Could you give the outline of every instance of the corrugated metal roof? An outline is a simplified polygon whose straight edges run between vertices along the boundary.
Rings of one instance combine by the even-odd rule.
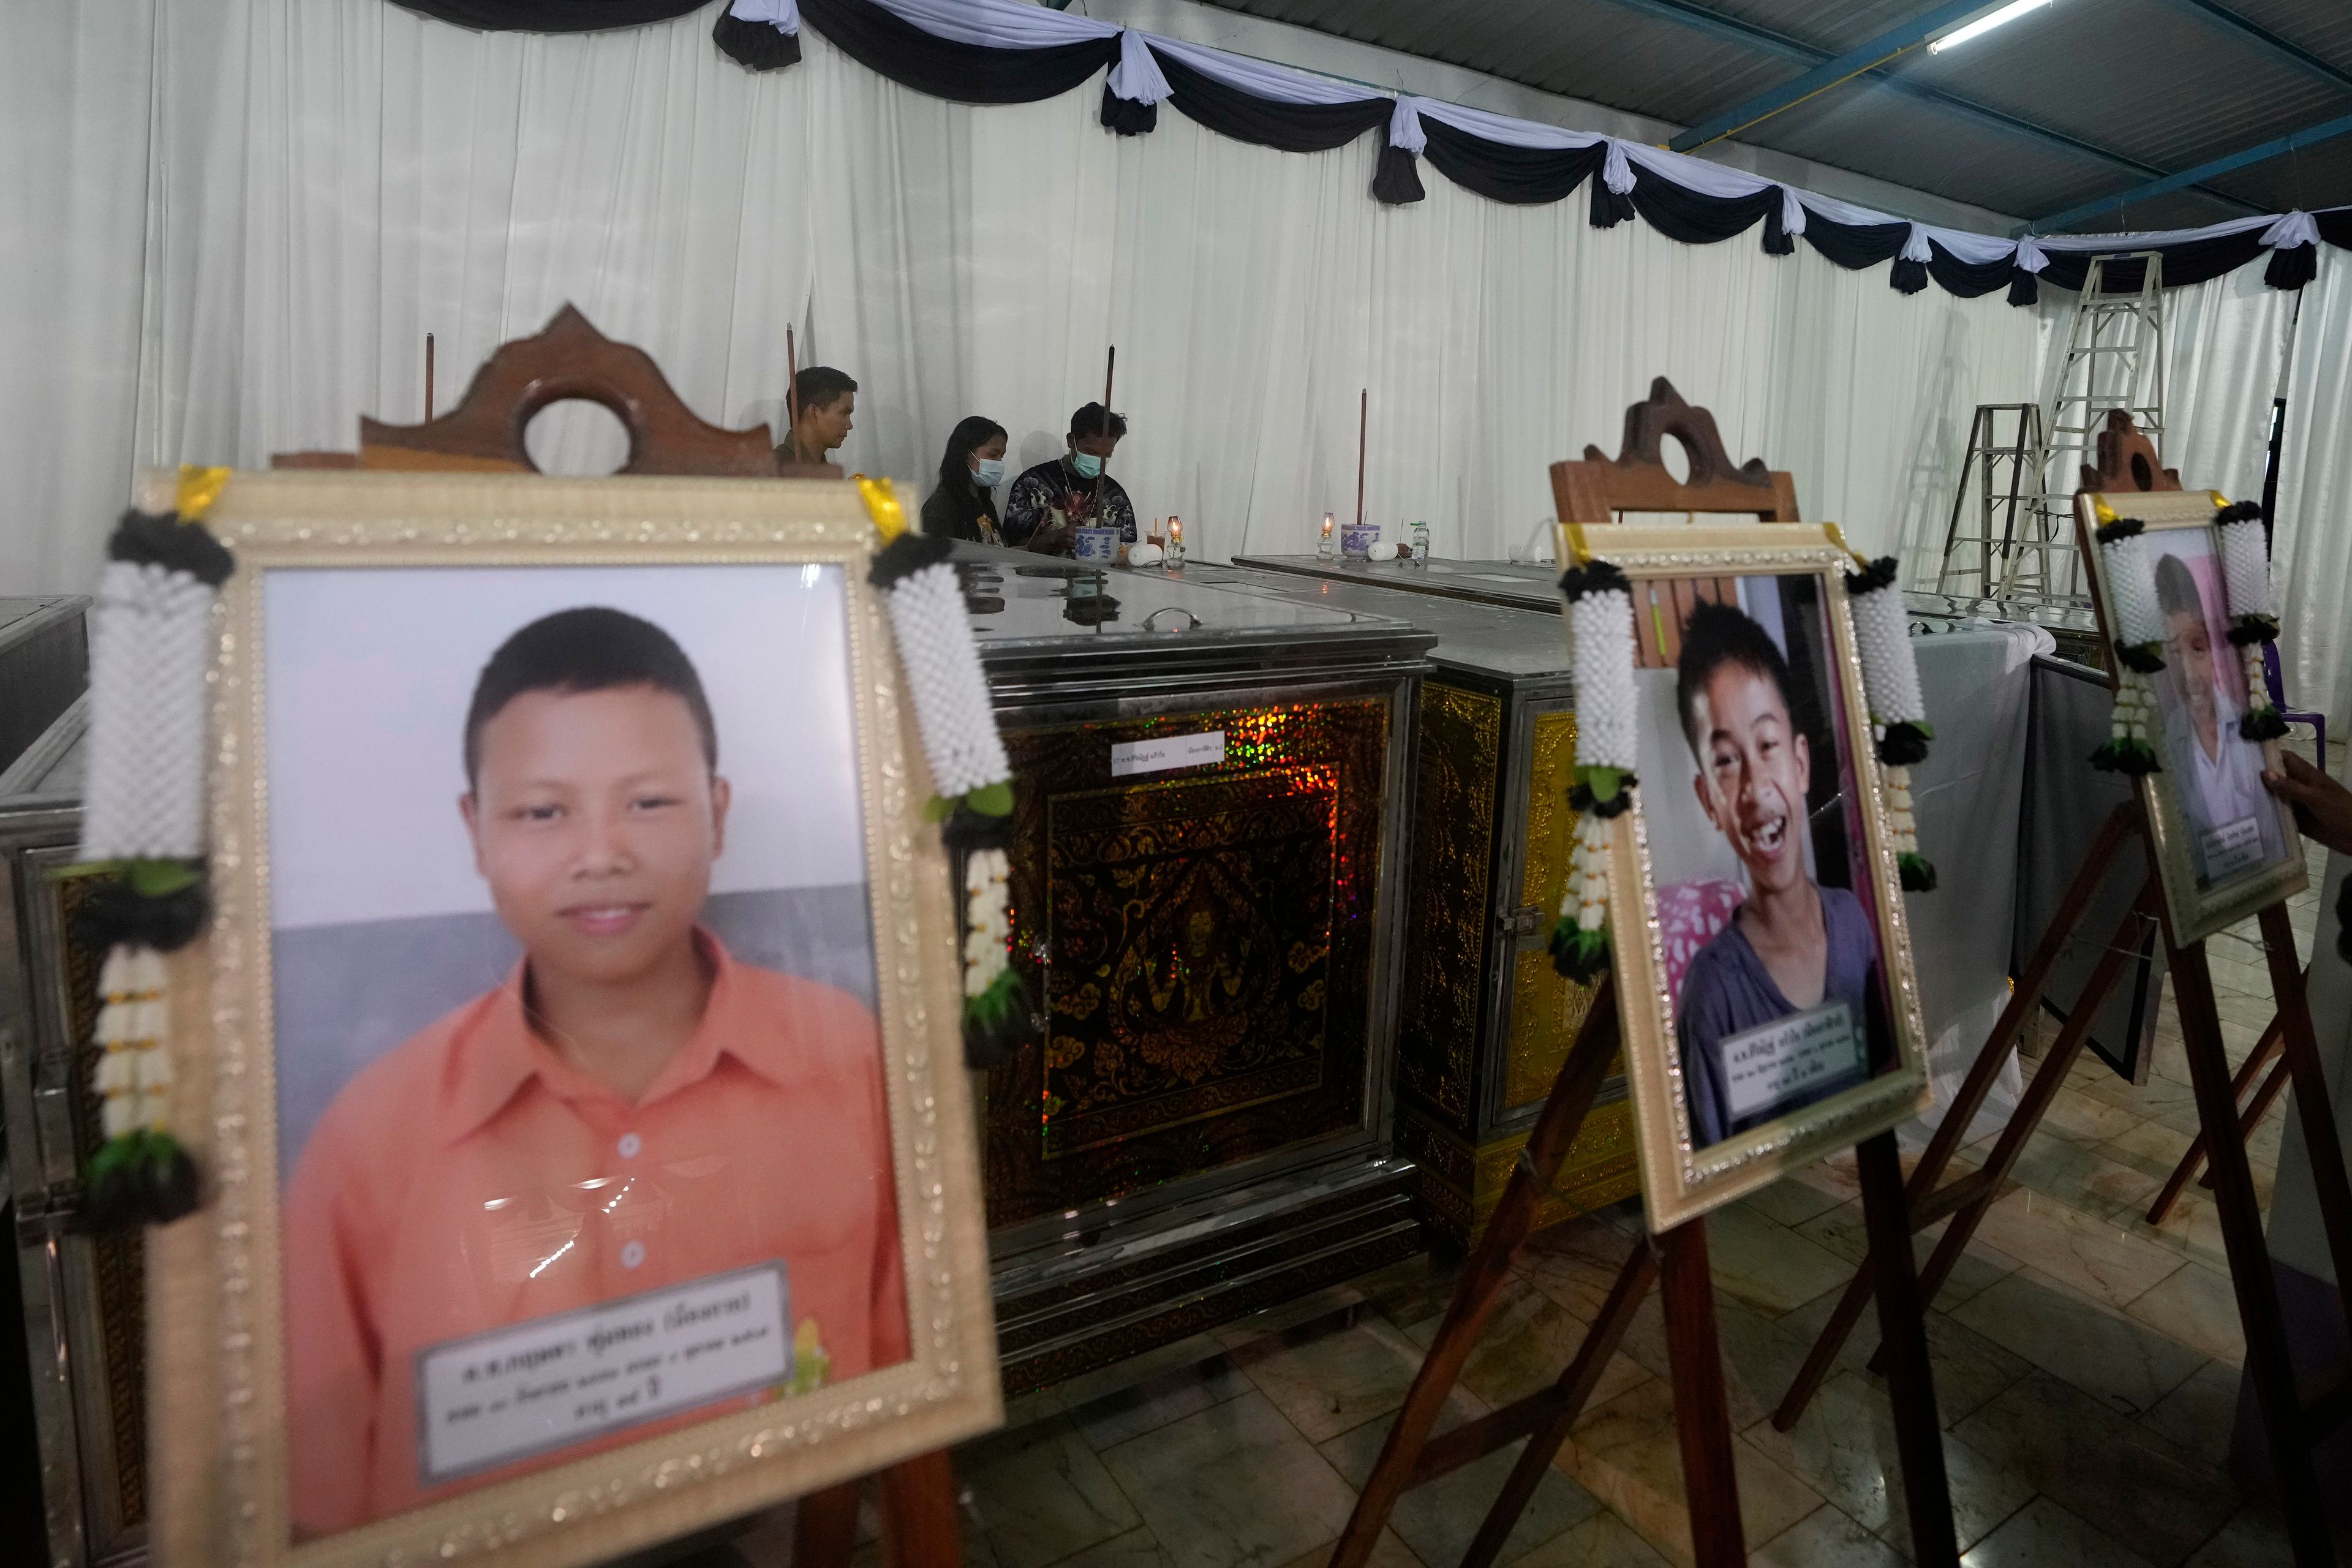
[[[1739,132],[1739,140],[2028,219],[2096,200],[2352,111],[2352,5],[2346,0],[2054,0],[2054,4],[1940,56],[1920,49]],[[1475,69],[1539,89],[1685,125],[1699,123],[1802,75],[1815,61],[1865,45],[1934,8],[1933,0],[1210,0],[1214,5]],[[2078,225],[2096,228],[2197,224],[2262,209],[2352,204],[2352,135]],[[2231,22],[2232,16],[2274,37],[2280,48]]]

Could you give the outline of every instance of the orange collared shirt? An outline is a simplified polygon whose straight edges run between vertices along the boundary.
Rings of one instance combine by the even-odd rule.
[[[877,1020],[861,1002],[831,986],[738,963],[705,931],[698,934],[716,969],[702,1024],[636,1104],[561,1059],[526,1025],[520,964],[504,985],[445,1016],[362,1070],[338,1095],[310,1137],[288,1190],[285,1218],[288,1426],[292,1515],[302,1536],[335,1531],[712,1414],[709,1407],[428,1489],[420,1470],[415,1369],[417,1353],[453,1339],[783,1258],[795,1330],[814,1320],[835,1381],[908,1357],[907,1316]]]

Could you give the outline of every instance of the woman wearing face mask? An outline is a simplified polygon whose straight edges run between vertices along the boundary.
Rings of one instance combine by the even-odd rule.
[[[950,437],[939,472],[939,484],[922,506],[921,519],[924,531],[992,545],[1002,542],[993,490],[1003,479],[1007,434],[1003,426],[981,416],[962,418]]]
[[[1072,415],[1066,452],[1054,460],[1028,469],[1015,482],[1007,500],[1003,527],[1004,542],[1039,553],[1070,555],[1077,527],[1116,527],[1124,544],[1132,544],[1138,538],[1133,507],[1124,489],[1103,469],[1127,427],[1123,418],[1097,403],[1087,403]]]

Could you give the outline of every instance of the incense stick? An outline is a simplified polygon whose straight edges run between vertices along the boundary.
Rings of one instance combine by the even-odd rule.
[[[1356,523],[1360,526],[1364,520],[1364,486],[1366,438],[1368,428],[1368,412],[1369,392],[1367,388],[1362,390],[1360,400],[1360,432]]]
[[[427,423],[434,419],[436,353],[435,335],[427,331],[425,341],[425,375],[424,418]]]

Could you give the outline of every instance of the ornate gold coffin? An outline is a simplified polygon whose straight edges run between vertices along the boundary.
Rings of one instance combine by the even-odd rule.
[[[1403,618],[1436,636],[1418,721],[1396,1052],[1395,1151],[1418,1165],[1417,1190],[1430,1222],[1465,1244],[1483,1229],[1590,1005],[1592,993],[1559,978],[1545,945],[1566,874],[1576,817],[1565,804],[1574,757],[1575,722],[1562,624],[1557,613],[1495,602],[1495,589],[1454,581],[1463,569],[1423,577],[1412,566],[1314,569],[1303,573],[1254,559],[1223,570],[1265,592],[1297,601]],[[1612,1076],[1539,1215],[1544,1225],[1624,1198],[1638,1190],[1630,1113],[1622,1077]],[[1523,595],[1548,588],[1540,574],[1529,574]]]

